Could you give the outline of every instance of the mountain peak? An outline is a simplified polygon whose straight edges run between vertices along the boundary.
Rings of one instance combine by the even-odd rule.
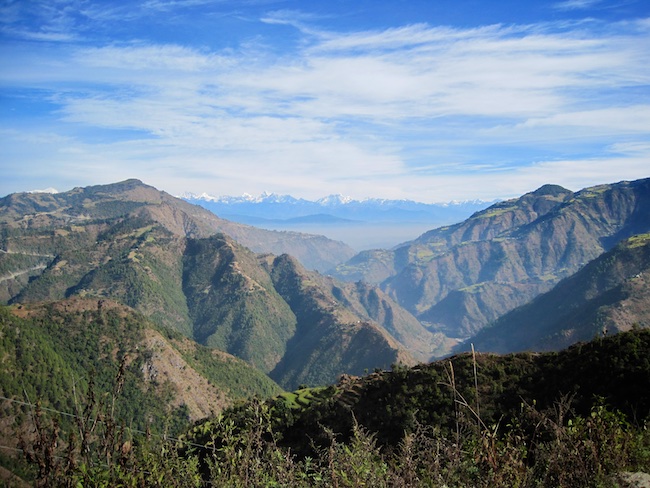
[[[344,196],[341,194],[333,194],[320,199],[316,202],[322,205],[342,205],[350,203],[355,200],[348,196]]]
[[[546,184],[531,193],[534,195],[539,196],[543,196],[547,195],[556,197],[561,195],[565,195],[571,193],[571,191],[559,185],[551,184]]]

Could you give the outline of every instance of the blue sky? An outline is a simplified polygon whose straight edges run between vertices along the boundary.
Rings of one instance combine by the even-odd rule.
[[[218,195],[258,194],[266,191],[313,199],[337,193],[354,197],[405,198],[427,202],[513,197],[551,182],[576,190],[590,185],[650,177],[650,3],[645,0],[480,1],[476,0],[360,0],[300,1],[158,0],[134,1],[55,0],[0,0],[0,194],[54,187],[59,190],[136,178],[175,195],[188,191]]]

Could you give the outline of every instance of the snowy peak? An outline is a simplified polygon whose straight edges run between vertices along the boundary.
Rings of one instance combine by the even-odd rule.
[[[488,202],[480,200],[454,201],[429,204],[404,199],[398,200],[375,198],[367,198],[359,200],[340,194],[332,194],[316,200],[309,200],[265,191],[257,196],[245,193],[240,196],[214,196],[204,192],[200,194],[185,192],[177,197],[189,201],[198,201],[215,202],[227,205],[250,204],[267,204],[272,203],[313,205],[317,207],[328,207],[348,205],[395,207],[433,207],[437,208],[471,206],[484,208],[496,202]]]
[[[191,192],[186,192],[177,197],[189,201],[196,201],[213,202],[228,205],[250,204],[273,203],[292,203],[301,201],[289,195],[281,195],[274,193],[264,192],[257,196],[245,193],[240,196],[214,196],[207,193],[196,194]]]
[[[340,194],[334,194],[317,200],[315,203],[325,206],[332,206],[348,204],[354,201],[350,196],[344,196]]]
[[[333,194],[314,201],[294,198],[293,196],[265,192],[257,196],[246,194],[238,197],[232,196],[212,196],[205,193],[199,195],[188,193],[181,196],[185,201],[203,206],[222,217],[244,223],[259,223],[261,219],[280,221],[284,220],[312,218],[322,222],[323,216],[330,216],[331,220],[342,219],[373,223],[381,222],[424,223],[444,225],[465,219],[475,212],[485,208],[492,202],[452,202],[440,204],[428,204],[407,200],[372,199],[358,200],[339,194]]]
[[[278,203],[291,204],[299,202],[299,200],[289,195],[281,195],[273,193],[264,192],[258,197],[251,201],[258,203]]]

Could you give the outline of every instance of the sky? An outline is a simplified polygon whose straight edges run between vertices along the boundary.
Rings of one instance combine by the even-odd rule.
[[[646,0],[298,0],[119,0],[0,0],[0,194],[55,188],[60,191],[135,178],[177,196],[185,192],[230,195],[277,193],[314,200],[335,193],[357,198],[403,198],[430,203],[460,200],[512,198],[551,182],[575,190],[594,185],[650,177],[650,3]]]

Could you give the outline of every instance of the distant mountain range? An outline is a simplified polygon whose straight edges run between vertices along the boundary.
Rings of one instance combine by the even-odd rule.
[[[389,248],[410,240],[430,229],[462,221],[474,213],[487,207],[490,203],[481,201],[471,201],[428,204],[405,200],[371,199],[357,200],[339,195],[332,195],[313,201],[295,198],[291,196],[266,193],[256,197],[246,195],[239,197],[225,196],[217,197],[206,194],[198,195],[188,193],[181,196],[186,201],[203,207],[225,219],[266,229],[285,231],[296,231],[322,235],[334,240],[341,241],[359,251],[367,249]]]
[[[332,195],[313,201],[295,198],[289,195],[281,195],[270,193],[264,193],[258,196],[244,195],[239,197],[229,196],[212,196],[205,193],[200,195],[185,193],[180,198],[208,209],[222,217],[240,222],[253,224],[263,219],[277,222],[298,219],[305,223],[311,219],[319,223],[325,221],[324,216],[330,216],[332,222],[345,221],[359,221],[373,223],[389,223],[393,222],[408,223],[431,223],[438,222],[442,225],[462,220],[477,211],[486,207],[491,203],[480,200],[429,204],[406,200],[372,199],[357,200],[340,195]]]
[[[365,251],[355,255],[346,245],[322,237],[298,233],[270,231],[224,220],[205,209],[159,191],[136,180],[54,194],[40,193],[12,194],[0,200],[0,223],[4,224],[0,257],[0,299],[7,304],[89,295],[116,299],[204,344],[224,350],[253,363],[287,388],[297,382],[319,383],[349,368],[356,370],[397,361],[425,360],[445,354],[455,342],[470,338],[497,319],[547,291],[625,239],[650,232],[650,179],[596,186],[576,193],[556,185],[546,185],[521,197],[491,205],[459,223],[432,229],[394,248]],[[336,196],[310,203],[287,196],[265,195],[259,198],[246,197],[203,200],[226,205],[252,205],[258,213],[270,212],[269,207],[300,209],[315,205],[349,212],[355,208],[418,209],[424,204],[383,200],[355,201]],[[321,363],[315,370],[312,354],[326,346],[318,342],[330,338],[335,349],[342,328],[326,329],[333,324],[360,324],[350,330],[369,330],[386,349],[385,358],[354,363],[360,352],[329,352],[328,358],[338,365],[325,374]],[[330,214],[313,214],[322,219],[344,219]],[[332,277],[312,273],[309,268],[329,273]]]
[[[23,407],[29,397],[48,408],[70,413],[79,408],[78,394],[96,385],[106,403],[118,388],[123,388],[119,417],[139,429],[176,429],[251,396],[269,396],[306,386],[339,384],[318,390],[325,396],[299,415],[300,407],[281,410],[288,427],[284,440],[304,442],[305,434],[328,421],[336,433],[342,417],[367,426],[382,439],[393,433],[397,442],[413,420],[434,425],[441,405],[457,410],[448,389],[453,383],[470,387],[463,394],[497,395],[480,406],[483,417],[497,424],[505,408],[520,409],[521,399],[555,401],[559,393],[579,392],[578,400],[587,409],[593,394],[620,400],[634,411],[647,412],[647,394],[637,403],[629,403],[647,383],[647,331],[637,330],[650,327],[650,182],[650,178],[589,187],[577,192],[549,184],[518,198],[496,203],[457,223],[431,229],[395,247],[355,253],[345,244],[318,235],[265,230],[224,219],[203,208],[134,180],[55,193],[16,193],[0,199],[0,355],[4,374],[0,376],[1,406],[7,419],[0,431],[0,444],[17,449],[17,434],[33,431]],[[368,209],[351,212],[355,202],[334,196],[321,201],[319,208],[344,209],[349,213],[282,214],[289,220],[314,219],[351,225]],[[492,355],[459,355],[448,377],[448,361],[418,365],[474,346],[480,353],[555,350],[596,337],[597,341],[560,354],[519,354],[499,359]],[[267,196],[268,204],[302,207],[289,197]],[[397,211],[392,202],[384,215],[408,215],[407,203]]]
[[[27,395],[61,411],[75,411],[77,399],[70,391],[89,389],[93,380],[103,393],[110,392],[115,378],[124,375],[124,403],[118,415],[141,429],[154,416],[160,429],[169,422],[178,427],[251,396],[270,396],[280,391],[347,381],[351,387],[331,397],[344,413],[353,408],[358,419],[371,425],[376,405],[387,405],[386,394],[399,403],[384,411],[386,425],[394,424],[403,435],[401,408],[413,398],[432,400],[446,362],[428,367],[416,365],[474,346],[480,351],[556,350],[577,342],[633,329],[622,341],[635,342],[641,328],[650,328],[648,278],[650,263],[650,179],[595,186],[575,192],[550,184],[520,197],[495,204],[458,223],[432,229],[392,249],[377,249],[356,254],[346,245],[321,236],[264,230],[222,219],[206,209],[160,191],[137,180],[74,189],[63,193],[16,193],[0,199],[0,355],[6,375],[0,375],[0,389],[8,422],[24,432],[29,428],[19,404]],[[2,445],[16,447],[13,429],[0,429]],[[534,366],[540,356],[524,355],[504,360]],[[479,370],[486,374],[492,355],[484,355]],[[420,374],[435,370],[436,378],[420,383]],[[349,379],[374,370],[373,381]],[[555,378],[546,384],[548,398],[554,398]],[[553,369],[556,355],[541,358]],[[339,199],[332,199],[332,207],[350,205]],[[312,419],[319,424],[324,418],[318,411]],[[390,368],[397,372],[389,376],[378,372]],[[345,219],[325,213],[322,219]]]

